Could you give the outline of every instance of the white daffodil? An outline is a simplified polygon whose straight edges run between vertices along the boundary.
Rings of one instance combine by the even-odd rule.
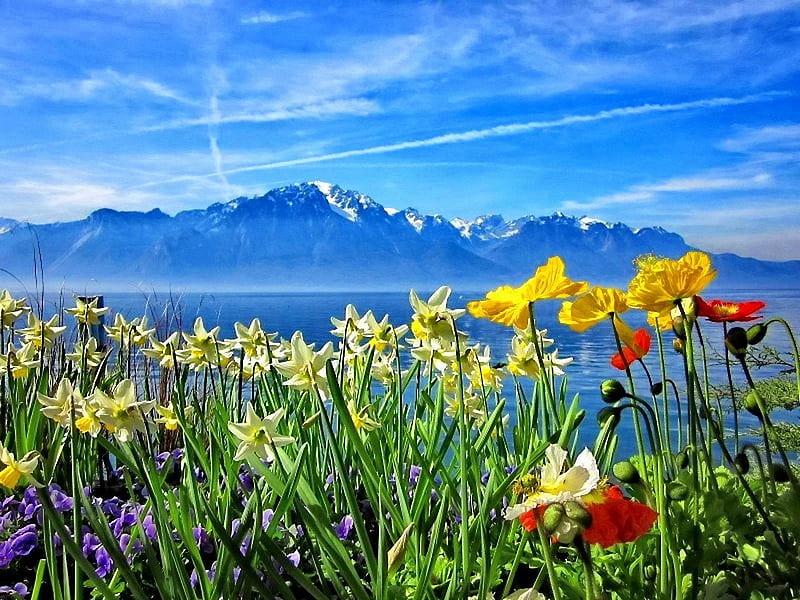
[[[600,482],[600,474],[594,457],[587,447],[581,452],[571,467],[564,471],[567,456],[567,452],[556,444],[551,444],[545,452],[546,458],[545,464],[541,469],[538,477],[531,475],[523,477],[520,491],[523,496],[522,501],[508,508],[505,513],[505,518],[511,520],[540,505],[555,503],[561,503],[572,500],[580,501],[582,497],[592,492]]]
[[[175,365],[175,358],[174,353],[178,348],[180,341],[178,332],[173,332],[167,339],[162,342],[151,335],[149,339],[150,343],[150,348],[142,349],[142,353],[146,356],[157,361],[160,367],[166,369],[173,369]]]
[[[4,289],[0,294],[0,326],[10,327],[24,314],[30,311],[30,307],[26,305],[27,300],[23,298],[21,299],[14,299],[11,295],[8,290]]]
[[[155,332],[155,328],[147,329],[148,321],[147,316],[137,317],[128,322],[121,314],[116,313],[113,326],[106,326],[105,329],[110,339],[116,341],[119,345],[124,347],[133,346],[141,347],[145,344]]]
[[[97,339],[93,337],[89,337],[85,344],[80,341],[76,342],[72,353],[65,353],[65,357],[79,367],[94,368],[101,364],[105,356],[105,352],[98,350],[98,344]]]
[[[41,320],[32,313],[28,313],[28,327],[19,330],[19,333],[24,337],[25,341],[31,343],[38,348],[43,346],[51,347],[55,339],[64,333],[66,326],[59,326],[59,315],[55,314],[47,321]]]
[[[334,351],[332,343],[328,341],[319,351],[314,352],[314,344],[306,344],[300,331],[296,331],[291,338],[291,354],[287,361],[274,365],[283,376],[290,378],[285,381],[284,385],[300,390],[307,390],[318,389],[323,395],[327,395],[326,363],[333,357]]]
[[[64,378],[59,383],[54,398],[41,393],[37,394],[38,401],[42,405],[41,412],[48,418],[56,422],[63,427],[68,428],[71,422],[73,407],[77,407],[83,402],[83,398],[79,390],[73,388],[72,384],[68,379]]]
[[[466,313],[466,309],[449,309],[446,305],[452,290],[447,286],[440,286],[429,298],[426,302],[421,300],[413,289],[409,292],[409,302],[414,311],[412,316],[411,331],[416,338],[422,340],[428,340],[433,338],[454,341],[456,334],[454,330],[454,321]],[[458,332],[461,337],[464,334]]]
[[[295,442],[295,438],[290,436],[284,436],[277,433],[277,425],[284,413],[284,409],[280,408],[262,420],[256,413],[251,404],[248,404],[245,422],[239,423],[228,422],[228,429],[240,441],[233,460],[243,460],[251,456],[256,456],[269,462],[275,461],[275,448],[287,445]]]
[[[135,388],[133,382],[126,378],[116,385],[110,396],[97,388],[93,395],[98,407],[96,416],[122,443],[130,440],[134,431],[146,432],[145,417],[154,407],[155,401],[137,401]]]

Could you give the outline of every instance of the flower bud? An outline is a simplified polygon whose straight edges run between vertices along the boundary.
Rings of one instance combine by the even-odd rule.
[[[553,534],[558,528],[566,514],[564,506],[558,503],[553,503],[548,506],[543,513],[541,525],[544,531],[549,535]]]
[[[667,496],[672,500],[679,501],[683,500],[687,498],[689,494],[689,489],[683,484],[677,481],[673,481],[668,484],[667,489]]]
[[[743,401],[743,405],[746,410],[760,419],[764,418],[760,406],[760,397],[756,389],[750,389],[745,395]]]
[[[784,483],[790,481],[790,475],[786,467],[782,464],[778,463],[775,463],[770,466],[770,474],[773,480],[779,483]]]
[[[592,523],[592,516],[585,506],[579,502],[571,500],[564,503],[564,506],[566,517],[578,524],[583,530],[588,529]]]
[[[746,332],[747,340],[750,345],[755,345],[761,342],[764,338],[767,332],[768,325],[763,323],[758,323],[748,328]]]
[[[608,426],[613,429],[617,427],[621,419],[621,412],[618,407],[613,407],[609,406],[602,409],[597,413],[597,421],[600,426]]]
[[[624,483],[633,484],[637,483],[641,480],[640,475],[636,467],[628,461],[621,461],[612,466],[613,475],[620,481]]]
[[[725,338],[725,344],[729,352],[735,356],[744,356],[746,353],[748,345],[748,339],[746,331],[741,327],[731,328]]]
[[[613,404],[628,396],[628,394],[622,384],[618,380],[612,379],[607,379],[601,383],[601,397],[603,401],[609,404]]]
[[[673,344],[673,349],[679,354],[683,354],[684,352],[684,343],[682,339],[676,338],[677,339],[673,339],[672,346]]]
[[[684,318],[681,316],[677,316],[672,319],[672,328],[674,333],[678,339],[682,340],[686,340],[686,331],[684,323]]]
[[[675,459],[676,464],[678,468],[683,469],[687,467],[689,463],[689,459],[688,454],[686,450],[682,450],[676,454]]]
[[[749,472],[750,466],[750,462],[745,452],[739,452],[734,459],[734,463],[737,467],[741,473],[745,474]]]
[[[658,396],[662,394],[664,385],[663,386],[663,382],[655,382],[651,387],[651,394],[654,396]]]

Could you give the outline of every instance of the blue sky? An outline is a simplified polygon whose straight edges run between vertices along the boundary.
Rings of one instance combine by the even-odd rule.
[[[0,216],[39,222],[80,219],[101,206],[134,211],[158,207],[170,214],[299,181],[324,180],[366,193],[385,206],[465,218],[499,212],[507,218],[562,212],[640,227],[660,224],[699,248],[773,259],[800,259],[800,0],[677,0],[669,2],[594,1],[438,2],[372,1],[288,2],[157,0],[0,1]]]

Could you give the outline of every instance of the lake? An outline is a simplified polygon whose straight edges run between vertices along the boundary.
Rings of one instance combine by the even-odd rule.
[[[234,337],[234,322],[249,324],[254,317],[260,318],[263,329],[288,339],[295,330],[301,330],[306,340],[320,344],[332,339],[330,316],[342,318],[345,306],[352,302],[361,314],[370,308],[379,320],[386,313],[394,325],[409,322],[411,314],[407,293],[183,293],[144,293],[109,293],[104,295],[104,304],[129,319],[147,313],[151,324],[157,322],[160,336],[179,328],[190,329],[196,316],[202,316],[207,329],[219,324],[221,337]],[[548,330],[548,337],[553,338],[560,357],[574,357],[573,363],[566,368],[570,394],[580,394],[582,403],[588,414],[582,429],[584,443],[590,444],[596,431],[595,414],[602,405],[599,395],[599,383],[608,377],[624,380],[625,375],[611,366],[608,360],[617,351],[610,326],[602,324],[582,334],[577,334],[557,321],[561,301],[537,302],[537,325]],[[800,333],[800,289],[780,290],[728,290],[706,295],[706,299],[719,298],[732,301],[763,300],[767,305],[762,312],[765,318],[784,317]],[[504,361],[514,331],[501,325],[473,318],[467,314],[458,321],[459,328],[469,334],[470,340],[491,346],[494,360]],[[722,325],[702,321],[702,330],[708,343],[721,350]],[[763,343],[785,351],[790,347],[782,328],[773,327]],[[449,302],[449,307],[462,308],[468,301],[483,298],[484,291],[474,292],[453,292]],[[622,453],[634,447],[629,415],[620,426],[621,448]],[[671,350],[667,354],[669,374],[678,381],[682,370],[680,357]],[[626,322],[634,328],[644,325],[644,316],[639,310],[624,314]],[[60,300],[54,295],[46,295],[44,312],[51,315]],[[658,377],[657,355],[653,351],[646,361],[654,377]],[[724,381],[724,367],[719,364],[712,367],[712,379],[720,383]],[[744,422],[751,427],[758,424],[746,413]],[[744,383],[740,370],[734,368],[736,382]],[[75,303],[68,295],[62,300],[67,307]],[[637,380],[641,391],[646,390],[646,383],[641,379]],[[426,300],[430,291],[419,291],[419,297]],[[113,316],[106,315],[106,323],[113,322]],[[172,316],[165,320],[164,313]]]

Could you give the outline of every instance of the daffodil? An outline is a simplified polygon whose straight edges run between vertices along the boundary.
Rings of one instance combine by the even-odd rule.
[[[463,402],[461,393],[455,388],[452,392],[445,395],[445,406],[444,413],[452,418],[456,418],[463,412],[464,417],[471,422],[474,427],[480,427],[486,420],[486,414],[482,398],[470,390],[463,390]],[[453,389],[454,385],[451,381],[448,386]]]
[[[180,422],[175,412],[172,402],[169,402],[166,406],[156,405],[155,409],[160,416],[153,421],[156,423],[163,424],[166,430],[171,431],[175,431],[180,427]],[[184,411],[184,416],[189,417],[192,413],[194,409],[192,406],[187,406]]]
[[[14,454],[4,447],[0,445],[0,461],[5,467],[0,473],[0,484],[7,488],[12,489],[16,487],[21,477],[25,476],[28,480],[37,485],[40,485],[32,475],[37,466],[40,455],[35,451],[28,452],[19,460],[15,459]]]
[[[145,418],[155,405],[155,401],[137,401],[134,383],[129,379],[124,379],[117,384],[110,395],[99,389],[95,391],[93,395],[98,407],[96,415],[105,426],[122,442],[128,442],[135,431],[146,433]]]
[[[42,405],[41,412],[48,418],[56,422],[63,427],[67,428],[70,427],[73,408],[79,406],[83,402],[83,398],[79,390],[74,388],[69,379],[63,378],[59,383],[54,396],[50,397],[41,393],[37,394],[38,401]]]
[[[92,437],[97,437],[102,430],[103,423],[98,416],[98,412],[100,407],[94,395],[83,398],[73,398],[75,404],[76,412],[75,427],[82,433],[87,433]]]
[[[158,361],[160,367],[166,369],[173,369],[175,365],[175,357],[174,353],[178,348],[180,341],[178,332],[173,332],[167,339],[162,342],[150,335],[150,348],[143,349],[142,352],[145,356]]]
[[[441,286],[431,295],[427,301],[422,301],[414,290],[410,290],[409,301],[414,311],[412,317],[411,330],[413,335],[420,340],[428,340],[435,338],[450,341],[454,341],[457,334],[460,338],[464,335],[455,330],[454,321],[464,315],[466,311],[462,309],[447,309],[447,303],[452,290],[447,286]]]
[[[260,319],[254,318],[247,327],[243,323],[237,322],[234,325],[236,336],[233,340],[230,340],[232,348],[242,350],[246,357],[256,357],[277,337],[276,333],[266,333],[262,330]]]
[[[520,287],[502,286],[487,293],[484,300],[469,302],[466,309],[476,318],[485,318],[509,326],[515,326],[521,329],[529,328],[530,319],[529,304],[540,300],[565,298],[585,292],[588,287],[587,282],[576,282],[565,276],[565,266],[561,257],[555,256],[549,258],[545,265],[538,267],[533,276]]]
[[[601,480],[595,458],[587,448],[580,453],[572,466],[566,469],[567,452],[557,444],[551,444],[545,451],[545,463],[537,475],[526,475],[517,483],[516,490],[522,497],[520,502],[508,508],[505,513],[505,519],[512,520],[540,505],[578,500],[593,492],[598,486]]]
[[[371,431],[380,427],[380,423],[379,423],[367,415],[370,407],[366,406],[360,409],[356,406],[355,401],[351,399],[347,404],[348,412],[354,426],[357,431]]]
[[[365,315],[366,321],[367,336],[369,339],[368,344],[373,347],[378,352],[383,352],[388,348],[397,349],[403,346],[398,342],[409,332],[409,327],[405,324],[395,327],[389,321],[389,315],[385,315],[379,322],[370,311]]]
[[[276,369],[283,375],[288,378],[283,385],[300,390],[317,390],[324,395],[327,395],[328,385],[327,387],[326,366],[327,362],[332,359],[334,351],[332,343],[328,342],[318,351],[314,352],[314,344],[306,344],[300,331],[296,331],[291,338],[291,354],[288,360],[275,365]]]
[[[72,353],[65,353],[65,357],[79,367],[94,368],[101,364],[106,355],[104,351],[98,350],[98,344],[97,339],[93,337],[89,337],[85,343],[80,341],[76,342]]]
[[[64,333],[66,326],[60,326],[58,313],[46,321],[41,320],[32,313],[28,313],[27,327],[19,330],[19,333],[24,337],[25,341],[29,342],[38,348],[43,346],[51,347],[55,339]]]
[[[26,377],[30,371],[39,365],[38,352],[37,346],[32,342],[26,342],[19,350],[10,345],[7,354],[0,354],[0,373],[10,372],[13,379],[20,379]]]
[[[75,296],[76,307],[65,309],[65,312],[74,316],[77,322],[88,326],[100,324],[101,316],[105,314],[110,310],[109,307],[99,307],[98,305],[100,298],[95,296],[88,302],[83,298]]]
[[[278,434],[277,426],[284,413],[283,407],[262,419],[257,415],[251,404],[248,404],[245,422],[239,423],[228,422],[228,429],[240,442],[233,458],[237,461],[246,459],[254,455],[271,463],[275,458],[275,449],[295,442],[295,438]]]
[[[193,369],[198,371],[209,366],[218,365],[220,360],[219,345],[217,337],[220,328],[217,326],[207,331],[205,328],[202,317],[197,317],[193,325],[193,334],[184,333],[183,335],[186,345],[183,349],[176,351],[176,355],[181,362],[188,365]]]
[[[716,270],[712,268],[711,261],[707,254],[691,250],[678,260],[665,258],[648,260],[639,265],[639,270],[629,284],[628,297],[628,306],[662,315],[676,306],[681,300],[693,297],[701,293],[716,276]]]
[[[432,337],[431,338],[420,340],[419,345],[411,349],[410,354],[417,360],[424,364],[427,372],[431,366],[435,371],[445,372],[456,358],[456,352],[454,346],[444,338]]]
[[[0,326],[10,327],[24,314],[30,311],[30,307],[26,303],[26,299],[14,299],[11,295],[8,290],[4,289],[0,294]]]
[[[519,376],[527,376],[539,381],[542,376],[542,362],[546,373],[559,376],[564,375],[563,367],[568,366],[574,359],[570,357],[564,358],[558,358],[558,350],[541,354],[541,362],[535,344],[515,336],[512,340],[512,352],[507,355],[508,361],[508,369],[511,374]]]
[[[117,313],[112,326],[106,326],[105,329],[110,339],[114,340],[121,346],[125,347],[132,346],[141,347],[146,343],[155,332],[155,328],[147,329],[148,321],[147,316],[137,317],[128,322],[121,314]]]

